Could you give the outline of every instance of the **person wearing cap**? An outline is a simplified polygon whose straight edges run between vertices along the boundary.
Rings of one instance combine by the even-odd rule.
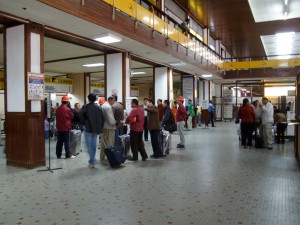
[[[97,139],[98,135],[102,133],[104,121],[105,119],[103,115],[102,109],[99,105],[95,103],[96,99],[96,95],[92,93],[91,92],[88,96],[89,103],[83,106],[79,113],[80,119],[84,125],[84,129],[86,144],[89,156],[90,157],[88,162],[90,168],[94,168],[95,164],[95,159],[97,144]]]
[[[116,121],[114,117],[113,111],[112,107],[114,98],[111,96],[107,99],[109,100],[105,102],[100,106],[102,107],[105,120],[104,124],[103,131],[101,138],[100,155],[100,161],[104,161],[105,159],[105,148],[109,147],[110,146],[114,146],[115,139]]]
[[[57,108],[56,113],[56,119],[57,137],[56,150],[56,154],[57,158],[61,158],[62,154],[62,148],[64,144],[65,152],[65,157],[66,159],[75,157],[71,155],[70,148],[70,130],[72,129],[71,122],[72,118],[73,119],[74,115],[70,108],[68,107],[69,101],[69,100],[68,96],[63,96],[61,100],[62,104]]]
[[[273,118],[274,114],[274,109],[273,105],[269,102],[268,98],[264,97],[262,99],[262,103],[258,104],[261,106],[262,110],[261,118],[262,122],[262,131],[263,135],[264,145],[266,147],[270,150],[272,150],[273,139],[272,136],[272,127],[274,120]]]
[[[179,133],[180,137],[180,142],[181,143],[177,144],[177,148],[184,148],[185,146],[185,140],[183,130],[184,130],[185,120],[187,116],[187,112],[183,104],[184,100],[184,98],[183,96],[179,96],[177,100],[178,108],[176,113],[177,129]]]

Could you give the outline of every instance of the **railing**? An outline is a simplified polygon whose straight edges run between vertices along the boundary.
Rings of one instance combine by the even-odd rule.
[[[145,24],[161,34],[183,46],[193,52],[194,52],[195,56],[199,56],[204,58],[210,63],[214,65],[220,65],[222,62],[220,55],[219,55],[202,42],[200,39],[189,32],[190,36],[194,38],[194,40],[191,39],[159,17],[154,14],[154,10],[151,12],[132,0],[102,0],[132,17],[141,22]],[[165,15],[163,17],[169,20],[169,18],[167,15],[160,11],[160,15],[161,14]]]

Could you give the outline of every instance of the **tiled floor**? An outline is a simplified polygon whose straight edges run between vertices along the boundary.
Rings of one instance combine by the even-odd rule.
[[[179,139],[178,135],[173,135],[173,149],[168,157],[163,159],[133,162],[126,162],[122,168],[112,169],[106,164],[98,164],[94,170],[87,167],[87,156],[85,152],[80,154],[76,159],[58,160],[54,158],[54,141],[52,145],[52,167],[62,166],[63,170],[57,170],[53,173],[47,172],[38,173],[37,169],[27,170],[5,166],[5,155],[1,153],[0,166],[0,224],[10,225],[14,224],[71,225],[162,225],[166,224],[187,225],[193,224],[214,225],[218,224],[295,225],[300,225],[300,177],[299,168],[293,154],[293,142],[289,141],[284,145],[275,145],[272,151],[264,149],[244,149],[239,145],[235,124],[227,122],[218,123],[216,128],[202,129],[200,127],[186,133],[186,149],[175,149]],[[147,153],[151,154],[150,142],[146,142]]]

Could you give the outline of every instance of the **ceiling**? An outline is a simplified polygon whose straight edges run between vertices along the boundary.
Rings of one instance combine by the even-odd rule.
[[[287,0],[287,5],[285,8],[285,0],[215,0],[174,0],[189,11],[200,23],[204,27],[208,27],[211,33],[217,40],[221,40],[222,43],[233,56],[238,58],[243,57],[250,57],[252,58],[266,56],[267,54],[261,40],[261,36],[274,35],[277,33],[290,32],[300,32],[300,0]],[[283,20],[284,10],[287,10],[287,15],[286,20]],[[300,48],[297,48],[297,52],[300,56]],[[297,40],[297,46],[299,46],[299,40]]]
[[[267,42],[274,43],[271,35],[281,32],[293,31],[300,32],[300,19],[298,18],[268,22],[262,22],[256,23],[249,5],[248,1],[244,0],[175,0],[190,11],[204,27],[209,27],[211,33],[216,39],[221,40],[224,46],[237,57],[245,57],[266,56],[266,53],[262,41],[261,35],[269,35],[272,39]],[[48,6],[35,0],[16,0],[12,1],[0,0],[0,9],[10,14],[42,24],[52,27],[90,39],[97,34],[107,33],[109,30],[61,11]],[[45,37],[45,71],[50,74],[54,75],[72,73],[92,72],[92,79],[99,81],[103,80],[104,74],[104,67],[90,68],[83,67],[82,65],[88,62],[104,62],[103,51],[95,50]],[[147,82],[152,82],[153,78],[153,66],[146,63],[139,62],[135,59],[139,57],[148,61],[152,61],[158,65],[167,66],[171,62],[176,62],[178,59],[164,52],[157,50],[121,35],[123,41],[109,46],[111,46],[117,50],[130,52],[136,56],[131,65],[133,71],[142,71],[146,74],[133,75],[132,81],[136,83]],[[186,65],[178,68],[182,73],[199,75],[209,73],[188,63]],[[230,83],[235,81],[221,79],[218,74],[214,74],[210,79],[220,83]],[[278,1],[276,0],[258,0],[267,11],[268,7]],[[3,35],[0,35],[0,52],[3,52]],[[299,1],[294,0],[290,0],[293,7],[299,7]],[[174,73],[174,80],[179,81],[180,77],[180,73]],[[7,23],[7,19],[0,16],[0,23]],[[3,57],[0,53],[0,66],[3,65]],[[295,48],[294,53],[300,53],[300,48]],[[299,39],[297,35],[297,44]]]

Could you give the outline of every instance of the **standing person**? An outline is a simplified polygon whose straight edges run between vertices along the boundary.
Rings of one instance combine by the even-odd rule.
[[[159,144],[159,135],[160,129],[159,118],[159,114],[158,107],[157,107],[154,105],[152,100],[148,100],[148,102],[147,106],[144,110],[148,112],[148,130],[150,131],[151,141],[153,151],[153,155],[150,155],[150,158],[158,158],[162,156],[161,150]]]
[[[259,105],[259,101],[257,100],[252,103],[253,107],[254,105],[255,116],[255,120],[254,127],[255,137],[259,135],[260,136],[262,135],[261,120],[262,109]]]
[[[81,120],[84,125],[86,143],[88,151],[90,157],[88,162],[90,168],[94,168],[95,164],[95,158],[97,146],[97,139],[98,135],[102,133],[104,121],[105,120],[103,114],[101,107],[97,104],[95,103],[96,99],[96,95],[92,93],[91,92],[88,96],[89,103],[83,106],[79,114]]]
[[[178,133],[179,131],[180,138],[180,142],[181,143],[177,144],[177,148],[184,148],[185,146],[185,140],[183,131],[184,129],[185,120],[187,116],[187,112],[183,104],[184,100],[184,98],[183,96],[179,96],[177,100],[178,107],[176,115],[177,127]]]
[[[130,141],[133,157],[128,160],[135,161],[139,160],[138,159],[138,153],[139,151],[143,161],[145,161],[148,157],[144,147],[144,143],[142,138],[143,134],[144,124],[144,111],[138,104],[138,100],[136,99],[132,99],[131,102],[131,106],[132,108],[125,122],[126,124],[130,124]]]
[[[113,98],[112,102],[113,102],[112,106],[114,117],[116,121],[116,125],[115,136],[114,146],[116,150],[121,151],[121,147],[119,143],[119,136],[122,135],[123,135],[124,114],[124,108],[122,104],[118,102],[117,101],[118,98],[117,95],[112,95]]]
[[[262,108],[262,113],[261,117],[262,121],[262,130],[264,143],[265,147],[267,147],[270,151],[272,148],[272,128],[274,112],[273,105],[268,101],[269,100],[265,97],[262,98],[262,102],[260,105]]]
[[[285,133],[287,126],[287,119],[285,114],[280,112],[280,110],[276,110],[275,113],[275,121],[277,129],[276,136],[276,142],[277,144],[281,143],[284,144],[285,142],[285,138],[284,140],[285,134]]]
[[[211,100],[210,99],[208,109],[211,125],[213,127],[215,127],[214,122],[214,113],[215,109],[213,104]],[[206,126],[208,127],[209,120],[206,121]]]
[[[144,111],[144,126],[143,124],[144,130],[144,140],[147,141],[148,141],[148,136],[147,121],[147,111]],[[148,98],[144,98],[144,103],[141,105],[142,109],[146,108],[148,102]]]
[[[198,101],[197,106],[197,122],[199,127],[201,127],[201,119],[202,109]]]
[[[187,130],[190,131],[192,130],[192,119],[195,115],[195,112],[194,107],[192,103],[192,101],[190,98],[188,101],[188,111],[187,109],[188,113],[187,111],[188,115],[187,126]]]
[[[64,145],[65,151],[65,157],[66,159],[70,158],[74,158],[75,157],[71,155],[70,148],[70,130],[72,129],[71,122],[71,121],[74,116],[74,115],[71,110],[67,105],[69,104],[69,100],[68,96],[63,96],[61,100],[62,104],[56,109],[56,123],[57,135],[56,154],[57,158],[61,158],[63,145]]]
[[[162,120],[164,113],[164,107],[162,103],[162,99],[158,99],[157,101],[158,115],[159,119],[159,123],[163,122],[162,121]]]
[[[74,115],[74,116],[71,122],[72,126],[72,129],[80,129],[81,131],[81,126],[79,114],[81,107],[79,103],[75,103],[74,105],[74,109],[72,109],[72,111]]]
[[[49,133],[50,128],[50,124],[47,118],[47,116],[45,116],[44,123],[44,136],[45,140],[48,140],[50,136],[50,131]]]
[[[105,120],[104,124],[103,131],[101,138],[100,157],[100,161],[104,161],[105,159],[105,148],[109,147],[110,146],[114,146],[115,140],[116,120],[115,120],[112,107],[114,99],[112,96],[110,96],[107,101],[102,104],[102,107]]]
[[[172,131],[170,129],[171,126],[175,125],[175,120],[170,107],[170,103],[169,100],[164,100],[164,115],[162,121],[162,127],[163,127],[170,132],[169,139],[168,138],[169,143],[168,144],[168,148],[166,152],[167,156],[168,155],[170,150],[172,146],[171,142],[171,135]]]
[[[244,147],[244,148],[248,147],[249,149],[252,148],[252,138],[254,126],[255,118],[255,114],[254,109],[250,104],[248,98],[244,98],[243,101],[243,105],[239,108],[238,113],[238,118],[241,119],[241,138],[242,144]]]

